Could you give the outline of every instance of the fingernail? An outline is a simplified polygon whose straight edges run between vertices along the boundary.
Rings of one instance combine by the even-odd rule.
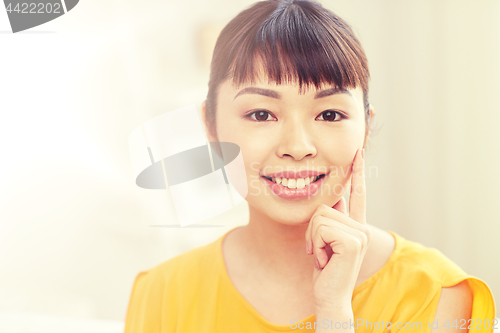
[[[362,149],[361,152],[361,156],[364,160],[364,149]]]
[[[309,242],[306,241],[306,252],[309,256]]]
[[[315,267],[319,269],[320,267],[319,263],[316,257],[315,260]]]

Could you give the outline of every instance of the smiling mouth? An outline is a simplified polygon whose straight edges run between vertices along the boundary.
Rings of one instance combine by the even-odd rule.
[[[289,179],[285,178],[277,178],[265,176],[262,176],[270,181],[282,186],[287,187],[293,189],[298,188],[296,189],[304,188],[304,187],[317,181],[326,176],[326,174],[322,174],[322,175],[303,178],[294,179],[292,178]]]

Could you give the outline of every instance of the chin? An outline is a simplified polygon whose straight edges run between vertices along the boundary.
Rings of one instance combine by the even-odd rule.
[[[309,212],[308,210],[304,209],[299,213],[295,211],[291,211],[289,210],[285,212],[281,210],[272,212],[266,211],[262,212],[266,215],[271,219],[278,223],[286,225],[295,226],[308,224],[313,213],[314,213],[314,209]]]

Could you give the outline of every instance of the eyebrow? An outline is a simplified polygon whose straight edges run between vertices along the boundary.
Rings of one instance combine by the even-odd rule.
[[[350,91],[346,89],[340,88],[331,88],[319,92],[315,95],[314,99],[322,98],[325,97],[337,94],[347,94],[351,96],[352,98],[352,95]]]
[[[239,96],[245,94],[257,94],[273,98],[280,99],[281,99],[281,95],[277,92],[273,90],[260,88],[254,87],[247,87],[238,92],[234,98],[235,99]]]
[[[239,96],[245,94],[257,94],[277,99],[281,99],[281,94],[273,90],[261,88],[253,87],[246,87],[237,93],[233,100]],[[341,88],[331,88],[319,92],[315,95],[314,99],[322,98],[325,97],[337,94],[347,94],[352,97],[351,92],[345,89]]]

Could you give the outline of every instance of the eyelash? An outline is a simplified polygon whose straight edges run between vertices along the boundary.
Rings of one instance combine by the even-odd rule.
[[[272,115],[273,114],[268,111],[264,110],[257,110],[247,115],[246,117],[256,122],[265,122],[268,120],[258,120],[253,118],[252,116],[259,112],[264,112],[270,115]],[[324,120],[324,121],[329,122],[337,122],[343,119],[346,119],[347,117],[341,113],[337,111],[331,110],[326,110],[322,112],[321,112],[319,116],[318,117],[322,115],[327,112],[332,112],[338,115],[341,118],[339,120],[331,121]]]

